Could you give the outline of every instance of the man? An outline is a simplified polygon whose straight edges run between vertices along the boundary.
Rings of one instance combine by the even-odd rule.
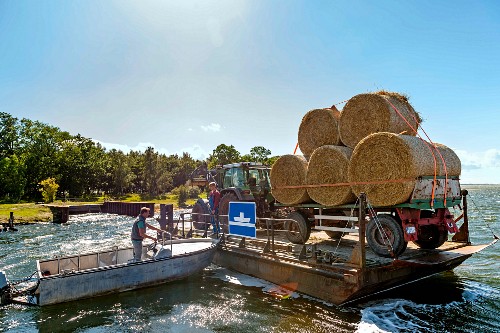
[[[161,230],[152,226],[146,222],[146,218],[150,216],[149,215],[150,209],[146,207],[142,207],[140,213],[139,217],[134,223],[132,228],[131,237],[133,245],[134,250],[133,251],[133,257],[134,261],[140,261],[142,257],[142,250],[143,242],[144,238],[149,238],[156,242],[157,239],[146,234],[146,228],[147,228],[161,232]]]
[[[220,228],[218,226],[218,212],[220,197],[220,192],[217,190],[215,182],[211,182],[209,185],[210,190],[209,197],[209,204],[211,211],[211,223],[213,227],[213,232],[216,233],[220,232]]]

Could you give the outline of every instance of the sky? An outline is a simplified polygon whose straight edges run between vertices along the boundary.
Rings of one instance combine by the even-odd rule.
[[[108,149],[143,150],[150,146],[160,153],[171,154],[189,152],[194,158],[205,159],[220,144],[233,145],[242,154],[248,153],[253,146],[265,146],[275,155],[294,153],[301,118],[309,110],[339,104],[358,94],[384,89],[409,95],[411,103],[424,119],[422,126],[433,142],[445,144],[456,151],[462,162],[462,183],[500,183],[500,1],[390,1],[234,0],[120,1],[92,0],[52,1],[0,0],[0,110],[16,117],[37,120],[73,134],[94,139]]]

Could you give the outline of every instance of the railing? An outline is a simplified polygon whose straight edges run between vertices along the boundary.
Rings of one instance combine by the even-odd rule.
[[[349,262],[363,269],[366,265],[366,251],[365,246],[366,220],[366,197],[364,193],[361,193],[358,208],[359,212],[357,217],[349,217],[335,216],[336,219],[341,220],[352,221],[356,220],[358,224],[358,228],[349,228],[323,227],[315,228],[319,230],[329,230],[356,233],[358,233],[358,241],[351,254]],[[210,219],[214,218],[216,225],[216,237],[219,238],[219,229],[222,228],[223,234],[226,226],[228,229],[228,222],[221,224],[221,220],[228,221],[228,215],[217,215],[201,213],[181,213],[180,218],[182,225],[182,238],[191,237],[194,232],[194,223],[203,224],[204,228],[198,230],[204,230],[203,237],[208,237],[208,228],[212,226]],[[263,249],[263,253],[276,255],[276,250],[275,239],[277,230],[276,225],[282,224],[286,225],[287,222],[296,223],[296,221],[292,219],[262,218],[256,218],[261,227],[265,221],[265,228],[267,232],[267,242]],[[306,246],[309,244],[303,244],[299,255],[299,259],[306,259]],[[191,216],[191,226],[187,235],[185,233],[185,223],[188,222],[186,217]],[[245,248],[245,237],[241,237],[239,248]],[[303,235],[301,228],[297,228],[296,233],[297,231],[304,240],[306,235]],[[201,217],[200,221],[192,221],[194,215]],[[320,214],[318,219],[329,219],[328,216]],[[315,259],[315,243],[312,246],[313,259]],[[289,231],[283,227],[283,231]]]

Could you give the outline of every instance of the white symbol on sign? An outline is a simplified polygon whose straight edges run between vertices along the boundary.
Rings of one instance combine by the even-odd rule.
[[[246,218],[244,217],[244,213],[242,212],[240,212],[240,216],[238,217],[234,217],[234,221],[237,222],[250,222],[250,218]]]

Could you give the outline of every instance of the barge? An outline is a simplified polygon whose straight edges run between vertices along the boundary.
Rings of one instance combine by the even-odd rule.
[[[417,281],[435,274],[455,268],[474,254],[495,243],[497,239],[488,244],[472,245],[470,241],[467,211],[467,191],[461,191],[461,196],[450,198],[448,204],[460,205],[464,212],[458,219],[449,219],[448,227],[457,231],[453,237],[446,232],[446,240],[438,239],[439,247],[423,246],[417,242],[406,242],[403,251],[396,250],[389,245],[386,250],[388,255],[381,255],[378,248],[374,249],[366,243],[367,224],[373,223],[373,214],[399,209],[411,209],[408,205],[399,207],[377,207],[367,208],[365,195],[361,194],[354,216],[344,216],[343,220],[350,226],[346,228],[334,227],[321,227],[320,219],[326,219],[324,215],[316,214],[316,228],[306,230],[308,240],[299,245],[289,242],[290,225],[296,222],[289,219],[260,219],[262,224],[267,224],[268,228],[258,230],[256,238],[237,237],[230,235],[223,235],[224,245],[218,249],[214,258],[214,263],[232,270],[269,281],[286,289],[293,287],[294,291],[306,294],[336,305],[342,305],[360,300],[406,284]],[[295,209],[321,210],[322,208],[301,205]],[[304,240],[304,228],[296,227],[297,232]],[[340,237],[331,238],[332,232],[341,232]],[[459,229],[456,224],[459,219],[463,220]],[[280,223],[286,226],[280,230],[276,226]],[[423,201],[416,200],[415,204],[423,205]],[[434,207],[444,207],[442,202]],[[431,218],[426,218],[427,223],[432,223]],[[330,231],[329,236],[322,231]],[[428,240],[435,242],[434,236]]]

